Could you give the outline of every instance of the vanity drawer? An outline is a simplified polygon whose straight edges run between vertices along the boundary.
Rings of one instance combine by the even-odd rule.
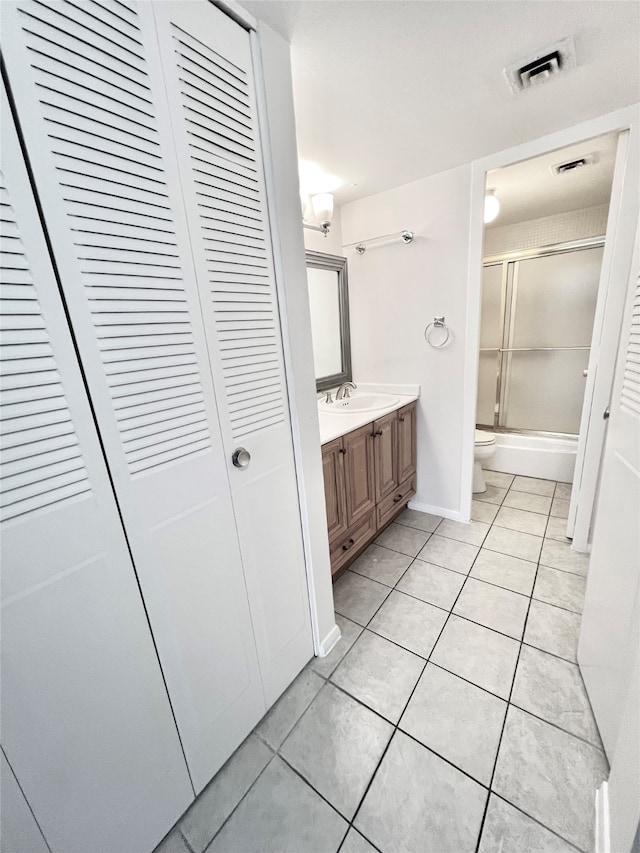
[[[330,544],[330,554],[332,575],[359,554],[364,545],[368,543],[376,534],[376,512],[375,507],[351,528],[348,533]]]
[[[415,494],[416,480],[415,473],[401,483],[399,487],[395,490],[386,498],[378,504],[376,509],[377,515],[377,525],[378,529],[384,526],[399,513],[400,509],[404,507],[409,499]]]

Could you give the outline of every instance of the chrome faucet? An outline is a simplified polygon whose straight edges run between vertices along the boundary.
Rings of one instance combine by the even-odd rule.
[[[348,381],[341,384],[338,389],[336,393],[336,401],[344,399],[351,397],[350,390],[357,390],[357,385],[352,382]]]

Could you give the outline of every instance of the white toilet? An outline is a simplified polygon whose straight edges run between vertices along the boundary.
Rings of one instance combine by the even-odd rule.
[[[486,491],[486,485],[481,464],[481,462],[485,463],[494,455],[496,443],[495,435],[491,432],[475,429],[475,436],[474,462],[473,477],[473,484],[472,489],[473,493],[482,493]]]

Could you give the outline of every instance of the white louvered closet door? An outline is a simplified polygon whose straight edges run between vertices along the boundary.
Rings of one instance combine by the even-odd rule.
[[[170,2],[152,2],[155,15],[203,315],[219,405],[220,419],[267,702],[271,704],[313,653],[289,409],[283,361],[282,338],[275,281],[249,33],[205,0]],[[247,468],[236,468],[230,463],[235,449],[244,447],[252,456]]]
[[[28,0],[3,4],[6,63],[79,350],[194,786],[199,792],[265,712],[265,706],[228,477],[184,213],[151,6],[134,0]]]
[[[578,650],[578,660],[606,753],[615,766],[617,759],[616,750],[628,751],[628,744],[617,746],[625,700],[637,669],[640,644],[640,290],[640,227],[636,234],[636,246],[629,280],[624,324],[621,334],[602,465],[584,610]]]
[[[4,89],[2,89],[2,164],[0,192],[0,423],[2,446],[0,453],[2,586],[2,747],[52,853],[136,853],[153,848],[193,797],[186,766],[89,405]],[[3,848],[18,853],[37,853],[38,830],[3,761]]]

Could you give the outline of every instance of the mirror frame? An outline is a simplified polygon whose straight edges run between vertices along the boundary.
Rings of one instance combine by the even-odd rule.
[[[346,381],[352,381],[352,373],[348,289],[347,259],[341,256],[337,256],[314,251],[306,251],[306,267],[337,271],[338,275],[338,293],[340,316],[341,359],[343,370],[339,373],[327,376],[316,378],[316,391],[322,391],[336,387]]]

